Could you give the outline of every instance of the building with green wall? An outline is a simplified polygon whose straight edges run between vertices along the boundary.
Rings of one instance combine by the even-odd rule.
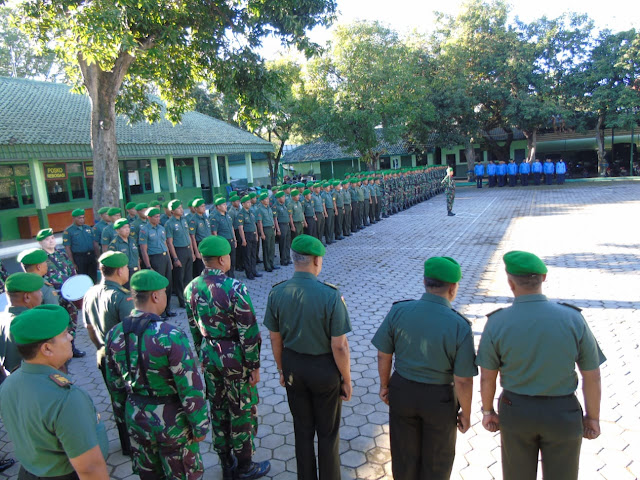
[[[90,102],[86,95],[73,94],[67,85],[0,77],[0,213],[1,241],[20,238],[21,225],[37,223],[40,228],[47,227],[53,215],[79,208],[92,209],[93,168],[90,138]],[[231,181],[230,170],[239,178],[243,174],[249,184],[265,179],[254,177],[254,167],[263,178],[266,162],[265,152],[273,151],[272,144],[250,133],[219,120],[194,112],[188,112],[176,126],[164,119],[152,124],[141,122],[130,124],[126,117],[118,116],[116,128],[121,179],[120,197],[123,203],[131,201],[140,202],[178,198],[186,201],[196,196],[203,196],[210,203],[215,192],[224,191]]]

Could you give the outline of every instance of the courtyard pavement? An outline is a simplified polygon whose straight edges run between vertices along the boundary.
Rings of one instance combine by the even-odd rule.
[[[602,435],[596,440],[583,442],[579,478],[621,480],[640,478],[640,328],[640,225],[640,182],[576,183],[562,186],[488,189],[458,188],[454,209],[456,216],[447,218],[443,194],[396,215],[328,247],[320,279],[336,285],[344,295],[354,330],[348,336],[352,356],[353,399],[343,404],[340,449],[344,479],[392,479],[387,406],[380,401],[375,348],[369,342],[394,301],[418,298],[422,293],[423,260],[435,255],[453,256],[462,265],[463,275],[454,307],[472,321],[477,346],[488,313],[512,302],[501,258],[504,253],[515,248],[535,252],[549,265],[549,274],[543,290],[553,301],[565,301],[580,307],[608,359],[602,368]],[[280,387],[267,331],[262,325],[268,293],[272,285],[292,276],[292,265],[247,283],[263,334],[258,435],[254,460],[271,460],[270,479],[296,479],[293,426],[284,388]],[[475,377],[472,428],[465,434],[458,435],[452,479],[501,479],[499,435],[489,433],[481,426],[479,379]],[[111,442],[108,463],[112,479],[134,479],[129,459],[121,456],[108,396],[95,362],[94,349],[83,329],[79,334],[79,347],[91,353],[86,358],[73,360],[70,369],[78,385],[89,391],[108,430]],[[207,480],[221,478],[221,471],[209,437],[201,444]],[[13,456],[13,447],[4,429],[0,428],[0,459]],[[0,474],[0,478],[17,479],[18,465]],[[174,322],[188,332],[184,309]]]

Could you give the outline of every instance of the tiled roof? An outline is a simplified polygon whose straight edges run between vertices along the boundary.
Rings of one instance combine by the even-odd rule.
[[[351,159],[356,159],[361,157],[360,151],[356,150],[350,152],[336,143],[328,142],[321,139],[298,147],[286,153],[282,158],[282,163],[294,163],[324,161]],[[401,140],[399,142],[392,144],[383,139],[382,133],[382,129],[377,129],[376,132],[379,142],[376,150],[383,155],[408,155],[413,153],[409,151],[409,144]]]
[[[72,94],[68,85],[0,77],[0,159],[15,160],[33,158],[49,159],[58,158],[90,158],[90,102],[87,95]],[[182,116],[181,123],[174,125],[164,118],[152,125],[142,121],[131,125],[125,116],[118,116],[116,126],[119,157],[144,157],[174,155],[182,156],[272,151],[272,144],[250,133],[219,120],[196,112],[189,112]]]

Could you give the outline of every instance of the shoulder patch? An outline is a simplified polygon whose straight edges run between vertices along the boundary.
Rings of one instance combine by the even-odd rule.
[[[393,305],[405,302],[409,302],[413,300],[411,299],[403,299],[405,300],[401,300],[393,302]]]
[[[49,375],[49,378],[55,383],[59,386],[64,388],[66,387],[70,387],[74,382],[70,380],[64,376],[60,374],[54,374],[56,373]]]
[[[320,282],[323,283],[325,285],[326,285],[332,288],[333,289],[338,290],[338,287],[330,283],[326,282]]]
[[[485,315],[488,317],[502,310],[504,308],[501,308],[503,307],[499,308]]]
[[[565,306],[566,306],[573,309],[578,311],[579,312],[583,311],[582,310],[581,308],[571,304],[563,302],[558,302],[558,304]]]
[[[288,280],[285,280],[281,281],[277,283],[272,285],[272,289],[273,288],[287,281]]]

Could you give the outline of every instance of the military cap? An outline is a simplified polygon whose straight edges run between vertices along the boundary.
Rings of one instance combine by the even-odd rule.
[[[213,198],[215,199],[219,198],[223,198],[225,196],[221,193],[216,193],[218,194],[215,194]]]
[[[507,273],[514,275],[540,275],[548,273],[547,267],[541,259],[532,253],[521,251],[510,251],[503,256],[503,261],[504,261]]]
[[[303,255],[324,256],[326,251],[324,246],[321,241],[314,237],[306,234],[296,236],[291,245],[291,249],[296,252]]]
[[[280,198],[284,196],[285,196],[285,192],[284,191],[280,191],[275,194],[275,198]]]
[[[135,202],[128,202],[125,207],[127,210],[135,208],[136,204]]]
[[[310,182],[312,181],[306,183],[306,187],[312,187],[314,184],[314,182]]]
[[[249,195],[250,199],[256,198],[257,197],[257,193],[253,192],[250,192]]]
[[[291,191],[291,195],[292,197],[297,196],[301,193],[300,192],[298,189],[294,189]]]
[[[10,326],[10,332],[17,344],[24,345],[40,342],[55,337],[65,331],[69,325],[69,315],[66,309],[59,305],[45,304],[25,311],[14,318]]]
[[[107,251],[101,255],[98,259],[99,263],[107,267],[114,268],[121,268],[128,265],[128,259],[127,255],[121,252],[115,251]]]
[[[159,206],[165,209],[169,209],[170,208],[169,206],[171,202],[171,200],[168,200],[164,202],[161,204],[157,206]]]
[[[231,247],[228,241],[222,237],[218,236],[209,236],[202,240],[199,245],[198,248],[201,254],[206,257],[218,257],[228,255],[231,251]]]
[[[77,208],[79,209],[74,209],[71,214],[73,216],[71,217],[76,217],[80,216],[85,215],[85,213],[84,209]]]
[[[283,190],[290,189],[292,188],[292,185],[290,184],[284,184],[282,187]]]
[[[111,207],[113,208],[109,208],[108,212],[106,213],[110,216],[116,215],[117,214],[121,214],[121,212],[120,208],[116,207]]]
[[[155,207],[151,207],[146,211],[146,215],[149,217],[156,216],[154,215],[158,215],[161,213],[159,208]]]
[[[309,190],[308,188],[303,191],[303,195],[306,196],[306,195],[311,194],[311,190]]]
[[[34,265],[46,262],[48,257],[46,252],[40,248],[32,248],[22,251],[17,257],[17,261],[25,265]]]
[[[259,195],[259,199],[260,201],[264,200],[268,198],[268,193],[263,193]]]
[[[322,186],[321,182],[316,182],[318,183],[314,183],[313,187],[316,188],[321,188]]]
[[[221,197],[215,199],[214,203],[215,205],[216,206],[227,203],[226,202],[225,199]],[[235,198],[237,198],[236,196]]]
[[[33,292],[41,289],[44,284],[44,279],[40,275],[33,273],[28,273],[20,272],[18,273],[14,273],[9,276],[5,282],[5,287],[8,292]]]
[[[205,200],[201,198],[198,198],[193,201],[191,205],[192,207],[197,208],[203,205],[205,205]]]
[[[339,181],[336,181],[332,182],[333,187],[334,186],[337,186],[341,184],[341,182]]]
[[[138,292],[145,291],[156,291],[164,289],[168,286],[169,280],[164,276],[152,270],[142,270],[133,274],[130,280],[130,288]]]
[[[171,200],[168,205],[168,209],[172,210],[172,211],[182,206],[182,202],[180,200],[176,199],[172,200]]]
[[[424,264],[424,276],[433,279],[449,283],[458,283],[462,275],[460,265],[453,258],[447,257],[430,257]]]
[[[123,226],[126,225],[130,224],[129,223],[128,219],[124,218],[123,218],[116,220],[114,223],[114,229],[118,230],[119,229]]]
[[[271,191],[275,193],[276,192],[277,192],[279,188],[277,186],[273,186],[271,189]]]
[[[251,199],[250,195],[246,195],[242,197],[240,201],[242,202],[240,203],[244,203],[251,200]]]
[[[295,184],[295,187],[299,189],[306,187],[304,186],[306,185],[302,182],[298,182],[300,183]]]
[[[238,195],[233,195],[230,199],[229,198],[230,202],[240,201],[240,197]]]
[[[48,237],[53,235],[53,229],[49,228],[45,228],[47,229],[42,229],[37,233],[36,238],[37,241],[40,241]]]
[[[135,206],[135,207],[137,211],[141,211],[148,208],[149,207],[147,203],[140,203]]]
[[[154,200],[149,203],[149,206],[152,207],[160,206],[161,204],[158,200]]]
[[[98,210],[98,214],[102,215],[103,214],[107,213],[109,209],[109,207],[102,207]]]
[[[351,184],[355,184],[358,183],[358,179],[352,178],[350,181]]]

